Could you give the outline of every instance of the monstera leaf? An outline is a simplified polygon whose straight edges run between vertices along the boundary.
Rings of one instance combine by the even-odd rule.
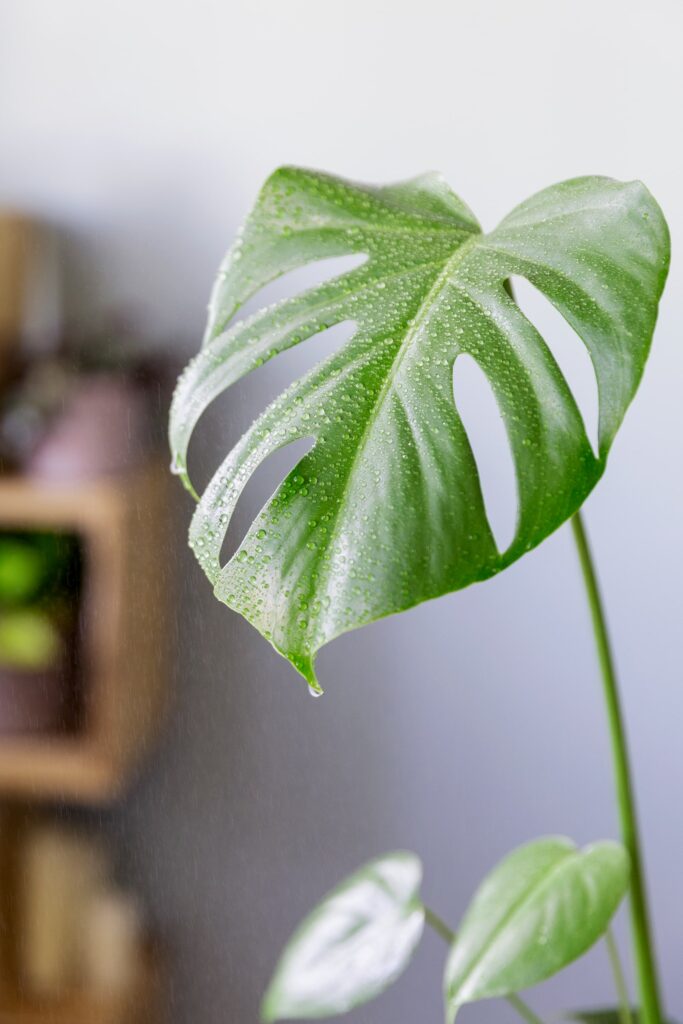
[[[265,1021],[320,1018],[341,1014],[372,999],[394,982],[408,964],[422,936],[425,913],[419,898],[423,867],[416,856],[405,851],[385,855],[364,866],[324,899],[299,927],[288,943],[263,1001],[262,1016]]]
[[[488,235],[440,177],[432,174],[390,187],[362,186],[311,171],[283,167],[267,181],[244,228],[224,262],[214,290],[203,348],[178,381],[169,430],[175,468],[191,490],[186,461],[190,437],[203,411],[225,388],[279,353],[340,322],[353,321],[357,330],[344,346],[292,385],[264,411],[220,465],[200,501],[189,532],[192,546],[219,599],[245,616],[317,688],[313,659],[320,647],[341,633],[494,575],[541,541],[577,510],[602,474],[610,445],[639,381],[648,352],[668,264],[668,233],[659,207],[643,185],[590,176],[553,186],[522,203]],[[493,388],[509,438],[519,488],[516,534],[507,550],[498,551],[486,514],[475,459],[454,401],[453,364],[463,352],[475,359]],[[593,454],[576,402],[546,344],[515,302],[507,283],[511,275],[523,275],[552,302],[587,346],[596,373],[600,405],[598,455]],[[314,444],[260,512],[233,558],[221,566],[219,555],[231,515],[248,478],[270,453],[302,437]],[[277,276],[312,261],[346,254],[367,254],[363,265],[232,325],[230,320],[244,301]]]

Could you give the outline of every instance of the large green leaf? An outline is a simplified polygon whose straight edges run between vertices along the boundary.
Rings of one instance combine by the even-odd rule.
[[[580,956],[604,933],[628,886],[629,864],[626,850],[616,842],[600,842],[579,851],[570,840],[560,837],[547,837],[520,847],[504,859],[485,880],[477,892],[463,920],[446,965],[444,985],[448,1021],[452,1022],[459,1007],[466,1003],[489,997],[510,995],[546,979]]]
[[[170,437],[175,467],[190,488],[186,449],[202,411],[230,384],[284,350],[337,323],[352,320],[357,328],[350,341],[275,399],[234,447],[207,486],[191,525],[191,545],[221,600],[244,615],[315,686],[314,656],[321,646],[341,633],[497,573],[538,543],[576,511],[601,475],[612,440],[638,384],[648,352],[669,261],[668,232],[660,210],[644,185],[596,177],[574,179],[544,190],[516,208],[493,232],[484,235],[468,208],[434,174],[389,187],[361,186],[312,171],[283,167],[266,182],[240,236],[226,257],[213,292],[204,346],[180,379],[172,407]],[[461,352],[472,356],[487,376],[501,409],[516,469],[519,503],[516,533],[507,551],[498,552],[486,515],[476,463],[453,398],[453,365]],[[547,296],[584,341],[596,370],[600,404],[598,456],[591,449],[577,405],[548,347],[514,301],[506,284],[511,275],[523,275]],[[249,477],[270,453],[305,436],[315,443],[259,514],[233,558],[222,567],[219,553],[234,507]],[[284,272],[325,257],[362,253],[369,257],[361,266],[231,326],[230,320],[247,297]]]
[[[424,923],[424,911],[418,895],[422,874],[421,862],[411,853],[392,853],[370,862],[329,894],[300,926],[287,945],[264,999],[262,1013],[264,1020],[327,1017],[343,1013],[373,998],[390,985],[406,967],[421,936]]]

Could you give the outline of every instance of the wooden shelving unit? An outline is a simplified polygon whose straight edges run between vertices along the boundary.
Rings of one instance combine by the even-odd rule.
[[[115,997],[96,996],[84,993],[74,993],[56,1002],[47,1004],[35,1003],[16,997],[0,999],[0,1024],[149,1024],[160,1019],[162,1008],[162,995],[159,970],[155,957],[151,954],[140,966],[140,978],[127,995]]]
[[[59,533],[77,537],[73,546],[73,578],[50,606],[55,616],[63,612],[63,662],[55,670],[62,705],[50,716],[31,720],[30,703],[15,699],[7,688],[6,708],[28,707],[29,713],[15,719],[9,716],[0,734],[0,1024],[158,1024],[164,1018],[162,957],[143,940],[143,930],[127,932],[129,945],[121,947],[121,930],[110,922],[108,936],[101,919],[98,930],[89,933],[87,912],[98,905],[95,900],[127,895],[118,887],[113,857],[103,857],[97,892],[87,889],[87,858],[71,847],[70,870],[60,870],[54,847],[39,871],[36,851],[41,849],[34,826],[44,819],[48,829],[60,829],[61,808],[44,805],[103,805],[117,798],[129,784],[163,720],[166,643],[162,633],[168,588],[165,525],[167,468],[152,462],[119,473],[62,482],[0,474],[0,531]],[[30,351],[45,352],[62,338],[57,253],[40,221],[0,209],[0,390],[11,389],[13,397],[35,367]],[[98,464],[119,465],[136,445],[134,404],[124,407],[123,418],[115,422],[97,403],[82,432],[106,424],[107,434],[124,439],[122,458],[106,462],[107,446],[104,439],[98,441],[104,459]],[[69,979],[89,979],[91,988],[103,980],[83,951],[99,950],[107,968],[120,964],[120,972],[104,972],[112,985],[125,986],[126,995],[97,995],[94,991],[69,991]],[[63,826],[68,835],[60,856],[69,858],[69,841],[81,831],[81,853],[99,843],[75,822]],[[64,720],[53,732],[37,732],[41,722]],[[28,992],[55,993],[55,999],[29,999]],[[51,398],[55,422],[61,413],[58,399]],[[23,734],[10,734],[10,729],[26,726]],[[136,960],[133,985],[128,966]]]
[[[79,535],[85,554],[85,584],[82,638],[83,720],[78,732],[30,737],[0,737],[0,795],[95,803],[111,800],[120,793],[152,739],[163,712],[163,654],[165,646],[161,636],[164,600],[168,584],[165,576],[164,525],[166,514],[163,498],[166,471],[156,464],[126,474],[76,483],[59,484],[20,478],[0,477],[0,529],[57,529]]]
[[[17,214],[0,212],[0,382],[4,382],[7,378],[17,350],[25,310],[28,275],[29,255],[35,242],[35,225]]]

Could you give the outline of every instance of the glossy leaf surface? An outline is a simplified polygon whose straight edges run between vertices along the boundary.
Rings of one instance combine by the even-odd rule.
[[[265,1022],[282,1019],[327,1017],[343,1013],[375,997],[395,980],[407,965],[423,932],[424,912],[418,895],[423,870],[418,858],[408,853],[393,853],[370,862],[328,895],[299,927],[286,947],[263,1002],[262,1015]]]
[[[570,840],[560,837],[547,837],[520,847],[503,860],[486,879],[476,894],[464,918],[447,962],[444,981],[447,1018],[452,1022],[460,1005],[480,999],[516,993],[549,977],[580,956],[604,933],[628,886],[629,868],[626,850],[617,842],[600,842],[579,851]]]
[[[303,375],[261,414],[219,467],[200,500],[190,531],[190,542],[219,599],[241,613],[316,687],[314,659],[319,648],[341,633],[494,575],[542,540],[577,510],[602,474],[611,443],[643,372],[668,266],[668,234],[660,209],[643,185],[596,177],[576,179],[548,188],[520,205],[493,231],[484,235],[473,215],[437,174],[386,187],[369,187],[297,168],[282,168],[268,180],[222,268],[213,293],[204,345],[179,382],[171,411],[170,437],[174,464],[189,488],[187,449],[194,427],[207,406],[228,386],[279,353],[342,321],[354,322],[356,331],[340,350]],[[507,433],[517,478],[518,510],[516,534],[507,551],[498,551],[485,510],[476,462],[453,397],[453,367],[460,353],[474,358],[492,386]],[[578,407],[548,347],[514,300],[506,283],[512,275],[523,275],[553,303],[587,347],[597,376],[600,406],[598,455],[592,451]],[[235,505],[249,477],[272,452],[302,437],[314,444],[260,512],[233,558],[221,566],[220,551]],[[350,254],[367,254],[363,265],[234,324],[230,321],[244,301],[281,274],[316,260]]]

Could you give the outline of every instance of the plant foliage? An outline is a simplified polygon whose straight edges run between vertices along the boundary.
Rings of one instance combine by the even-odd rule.
[[[364,866],[324,899],[305,920],[288,943],[263,1001],[262,1016],[265,1021],[298,1018],[318,1018],[341,1014],[373,998],[390,985],[406,967],[421,937],[424,924],[424,910],[418,897],[423,868],[416,855],[401,852],[385,855]]]
[[[605,840],[579,851],[571,840],[560,837],[547,837],[527,844],[513,851],[488,875],[477,892],[463,920],[446,966],[444,985],[448,1022],[452,1024],[459,1006],[480,999],[513,994],[543,981],[583,954],[602,936],[628,888],[629,860],[623,845]]]
[[[317,172],[286,167],[271,175],[222,267],[214,290],[203,348],[181,377],[173,403],[170,436],[175,466],[190,489],[186,451],[196,423],[209,404],[232,383],[278,354],[339,322],[352,321],[357,330],[342,348],[296,381],[261,414],[219,467],[200,500],[191,527],[191,545],[220,599],[246,617],[317,688],[313,659],[320,647],[341,633],[493,575],[540,542],[578,509],[601,475],[613,438],[637,387],[647,357],[668,264],[669,238],[660,209],[644,185],[597,177],[578,178],[550,187],[518,206],[493,231],[484,234],[471,212],[436,174],[385,187],[361,186]],[[498,551],[486,514],[476,463],[453,397],[453,363],[464,352],[475,359],[493,388],[507,432],[517,477],[518,517],[515,536],[507,550]],[[596,374],[600,401],[598,454],[592,451],[577,404],[547,345],[510,295],[510,275],[523,275],[552,302],[587,346]],[[272,452],[302,437],[314,444],[259,513],[234,557],[222,566],[219,553],[235,506],[248,478]],[[279,275],[313,261],[348,254],[366,254],[367,260],[355,269],[233,324],[233,316],[246,299]]]

